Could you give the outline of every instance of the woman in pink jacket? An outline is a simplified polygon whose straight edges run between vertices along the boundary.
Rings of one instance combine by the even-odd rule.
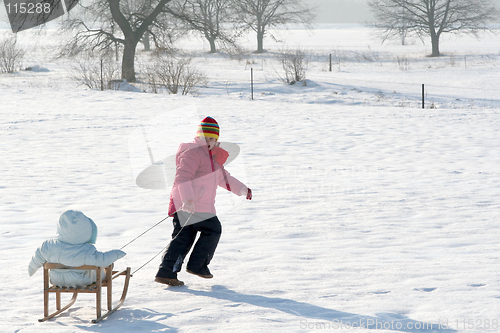
[[[220,238],[222,229],[215,210],[215,200],[217,187],[220,186],[238,195],[245,195],[249,201],[252,197],[252,191],[222,168],[224,163],[229,155],[226,151],[219,147],[217,141],[219,137],[219,125],[212,117],[205,117],[198,127],[197,134],[193,142],[180,144],[176,157],[176,173],[170,197],[169,208],[169,215],[174,214],[174,225],[173,238],[166,251],[155,279],[156,282],[173,286],[179,286],[185,284],[177,279],[177,274],[180,270],[184,260],[194,243],[197,233],[200,232],[200,236],[194,247],[187,264],[187,272],[205,278],[213,278],[208,268]]]

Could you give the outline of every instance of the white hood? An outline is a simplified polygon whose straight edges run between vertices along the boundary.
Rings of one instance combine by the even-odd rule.
[[[68,210],[61,215],[57,226],[57,233],[59,241],[70,244],[80,244],[87,243],[94,244],[97,236],[97,228],[94,222],[80,211]]]

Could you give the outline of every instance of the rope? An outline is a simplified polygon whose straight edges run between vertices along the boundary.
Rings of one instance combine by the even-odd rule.
[[[129,242],[120,248],[120,250],[121,250],[136,240],[155,227],[163,222],[167,219],[175,214],[177,212],[174,212],[163,219],[147,230]]]
[[[189,217],[186,221],[185,223],[176,235],[165,247],[144,264],[133,272],[132,275],[136,273],[136,272],[140,270],[152,261],[161,253],[166,250],[169,246],[178,236],[181,233],[185,226],[187,226],[189,221],[193,214],[192,212]],[[143,235],[147,232],[155,227],[164,221],[168,218],[174,215],[177,212],[174,212],[147,230],[122,247],[121,249],[128,245]]]
[[[144,267],[152,261],[169,246],[171,242],[166,246],[152,258],[136,270],[132,273],[132,275],[136,273],[138,271]],[[172,240],[173,242],[173,239]]]

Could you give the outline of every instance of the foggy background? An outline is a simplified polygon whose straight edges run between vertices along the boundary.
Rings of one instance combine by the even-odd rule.
[[[315,12],[317,16],[314,23],[365,23],[373,19],[367,4],[367,0],[302,0],[307,4],[316,8]],[[8,20],[3,0],[0,0],[0,27],[4,27],[4,23],[8,23]],[[493,2],[500,10],[500,0],[493,0]],[[497,21],[500,22],[500,16]]]
[[[365,23],[369,21],[373,18],[369,8],[367,4],[367,0],[304,0],[304,2],[318,9],[315,12],[317,16],[314,23]],[[500,9],[500,0],[492,0],[496,7]],[[500,23],[500,16],[496,21]]]
[[[304,2],[317,9],[315,11],[316,16],[315,23],[364,23],[371,20],[372,17],[366,0],[304,0]]]

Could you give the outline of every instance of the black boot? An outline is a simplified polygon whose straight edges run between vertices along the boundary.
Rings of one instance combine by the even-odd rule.
[[[172,286],[183,286],[184,284],[184,282],[179,280],[176,278],[172,279],[159,277],[155,277],[155,282]]]
[[[186,270],[188,273],[199,276],[200,277],[208,279],[213,278],[213,275],[211,274],[209,268],[205,266],[200,272],[194,272],[189,269]]]

